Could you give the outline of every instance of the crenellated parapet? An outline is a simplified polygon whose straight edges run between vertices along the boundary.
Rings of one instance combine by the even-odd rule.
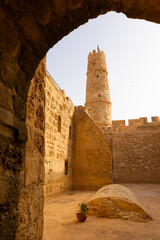
[[[151,117],[153,123],[154,122],[160,122],[160,117],[156,116],[152,116],[154,117]]]
[[[113,130],[114,129],[125,129],[134,128],[145,125],[152,125],[156,123],[160,123],[160,117],[156,116],[151,117],[152,121],[150,122],[149,123],[147,117],[142,117],[138,119],[129,119],[128,121],[128,125],[126,125],[126,121],[124,120],[116,120],[112,121]]]
[[[100,50],[95,51],[97,50],[93,50],[93,51],[89,53],[88,58],[88,67],[87,76],[89,71],[94,71],[96,69],[101,69],[101,71],[105,71],[108,75],[106,61],[106,57],[104,51],[102,51],[99,49]]]

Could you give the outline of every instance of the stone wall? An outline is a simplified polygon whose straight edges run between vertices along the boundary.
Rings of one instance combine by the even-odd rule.
[[[121,120],[118,125],[118,122],[117,120],[115,125],[114,123],[112,127],[117,127],[113,130],[109,130],[103,133],[104,137],[110,148],[112,152],[113,170],[114,179],[114,183],[160,183],[160,123],[158,118],[154,117],[152,123],[147,123],[147,119],[143,117],[143,125],[142,123],[142,119],[129,121],[130,126],[125,126]]]
[[[44,149],[45,141],[44,137],[45,123],[45,89],[46,67],[46,61],[45,59],[41,61],[32,81],[30,85],[26,107],[27,116],[26,119],[26,123],[28,135],[28,139],[26,145],[25,157],[23,169],[20,175],[21,179],[20,186],[21,186],[20,193],[18,208],[19,212],[19,218],[18,229],[16,235],[16,240],[28,240],[26,239],[34,240],[38,240],[42,238],[43,230],[43,211],[44,197],[43,193],[44,175]]]
[[[75,111],[73,120],[74,124],[73,123],[74,128],[73,147],[73,189],[86,190],[96,190],[103,186],[112,182],[112,167],[111,154],[109,148],[99,130],[97,127],[85,111],[84,107],[76,107],[76,111]]]
[[[59,88],[51,77],[47,74],[46,81],[46,109],[45,116],[46,114],[45,131],[45,138],[46,142],[45,149],[45,183],[44,187],[45,191],[45,199],[48,200],[72,188],[72,140],[73,130],[72,119],[74,108],[71,99],[65,96],[65,92]]]
[[[139,128],[136,130],[127,131],[114,133],[113,136],[113,150],[114,182],[117,183],[160,183],[160,124],[157,125]]]

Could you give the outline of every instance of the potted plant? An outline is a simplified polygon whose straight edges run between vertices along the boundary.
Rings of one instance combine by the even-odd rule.
[[[87,218],[87,217],[86,213],[88,209],[87,204],[86,205],[83,201],[83,203],[77,205],[80,207],[80,210],[77,214],[77,218],[80,222],[84,222]]]

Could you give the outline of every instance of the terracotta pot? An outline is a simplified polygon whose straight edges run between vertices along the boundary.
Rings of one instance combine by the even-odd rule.
[[[87,218],[87,215],[84,213],[77,213],[76,216],[77,214],[77,218],[80,222],[84,222]]]

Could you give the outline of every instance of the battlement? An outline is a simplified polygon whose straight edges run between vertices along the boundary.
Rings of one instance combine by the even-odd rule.
[[[113,129],[117,129],[116,128],[120,129],[127,128],[131,128],[140,126],[148,124],[156,123],[160,122],[160,117],[156,116],[152,117],[151,116],[152,122],[148,122],[148,121],[147,117],[142,117],[138,119],[129,119],[128,121],[129,125],[127,127],[126,122],[125,120],[116,120],[112,121],[112,123]]]
[[[151,117],[153,123],[154,122],[157,121],[155,122],[160,121],[160,117],[156,116],[152,116],[154,117]]]
[[[92,55],[105,55],[104,51],[101,51],[100,49],[96,50],[98,51],[94,50],[91,52],[90,51],[88,57]]]
[[[102,73],[102,71],[106,71],[107,73],[106,57],[104,51],[102,51],[98,49],[97,51],[95,50],[93,50],[93,51],[89,53],[88,58],[88,68],[87,75],[88,73],[89,72],[100,70]]]
[[[113,128],[123,128],[127,125],[125,125],[125,120],[116,120],[112,121],[112,124]]]

